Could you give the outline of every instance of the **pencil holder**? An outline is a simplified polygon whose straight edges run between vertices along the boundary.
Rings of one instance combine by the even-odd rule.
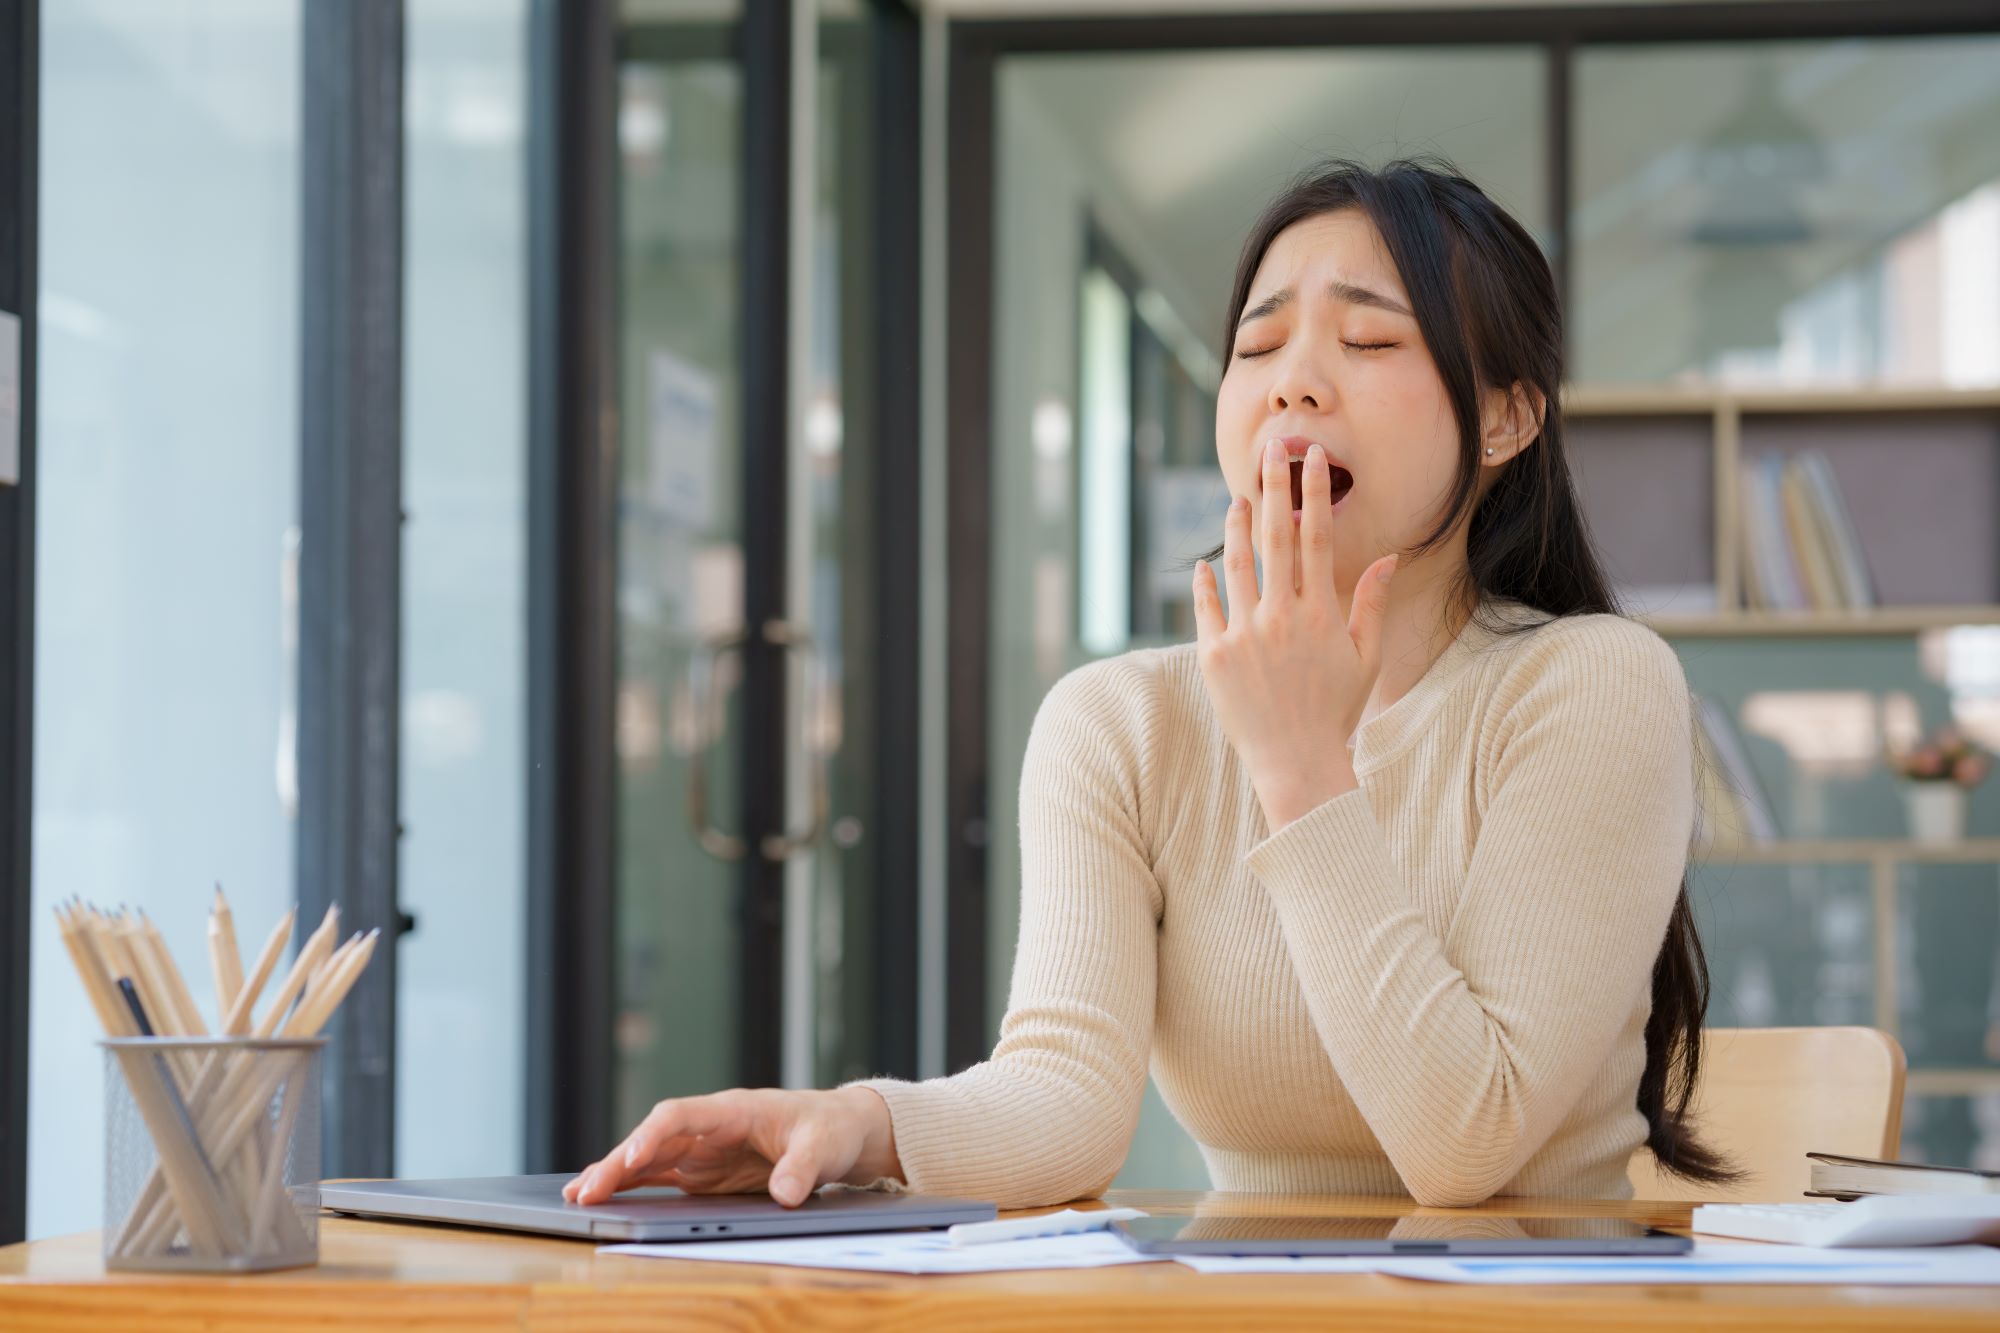
[[[247,1272],[317,1263],[317,1189],[320,1167],[320,1073],[324,1039],[183,1038],[121,1038],[102,1041],[106,1053],[104,1262],[107,1269]]]

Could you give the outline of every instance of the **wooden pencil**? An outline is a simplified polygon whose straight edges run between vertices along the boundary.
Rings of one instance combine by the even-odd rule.
[[[338,928],[338,907],[331,905],[319,926],[301,947],[289,972],[262,1018],[256,1024],[254,1032],[257,1037],[269,1037],[276,1031],[288,1008],[299,995],[311,974],[331,951]]]
[[[219,883],[216,888],[207,924],[211,967],[216,997],[216,1010],[219,1026],[233,1007],[244,980],[242,965],[232,914]]]
[[[159,929],[141,908],[136,911],[142,937],[153,956],[162,981],[179,1016],[178,1028],[181,1034],[198,1037],[207,1036],[207,1029],[192,994]]]

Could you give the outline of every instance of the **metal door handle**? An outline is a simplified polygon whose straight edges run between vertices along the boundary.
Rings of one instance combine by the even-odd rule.
[[[821,837],[829,813],[830,757],[840,742],[832,720],[830,675],[809,631],[776,619],[765,622],[762,632],[764,641],[798,658],[801,674],[801,705],[797,712],[797,732],[808,769],[809,790],[807,819],[803,828],[762,837],[760,852],[770,861],[783,861],[811,846]]]
[[[741,861],[749,850],[745,838],[725,832],[711,823],[708,810],[707,758],[710,748],[719,740],[724,729],[724,703],[719,683],[723,661],[733,656],[739,659],[749,633],[739,629],[706,637],[698,643],[688,666],[694,695],[692,703],[694,740],[689,753],[688,792],[688,816],[700,846],[711,855],[725,861]]]

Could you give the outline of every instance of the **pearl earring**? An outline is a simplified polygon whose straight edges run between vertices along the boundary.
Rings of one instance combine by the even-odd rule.
[[[1495,451],[1492,447],[1486,447],[1485,454],[1489,457],[1493,455]]]

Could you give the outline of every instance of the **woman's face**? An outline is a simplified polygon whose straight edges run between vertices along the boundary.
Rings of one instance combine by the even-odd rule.
[[[1253,535],[1263,530],[1262,458],[1267,440],[1280,439],[1292,462],[1294,519],[1297,523],[1302,461],[1310,444],[1320,444],[1333,470],[1333,559],[1336,584],[1344,598],[1373,559],[1415,545],[1432,530],[1456,474],[1459,432],[1442,383],[1411,311],[1411,303],[1378,231],[1364,213],[1351,209],[1300,220],[1274,238],[1255,273],[1218,395],[1216,429],[1219,461],[1232,494],[1250,497]]]

